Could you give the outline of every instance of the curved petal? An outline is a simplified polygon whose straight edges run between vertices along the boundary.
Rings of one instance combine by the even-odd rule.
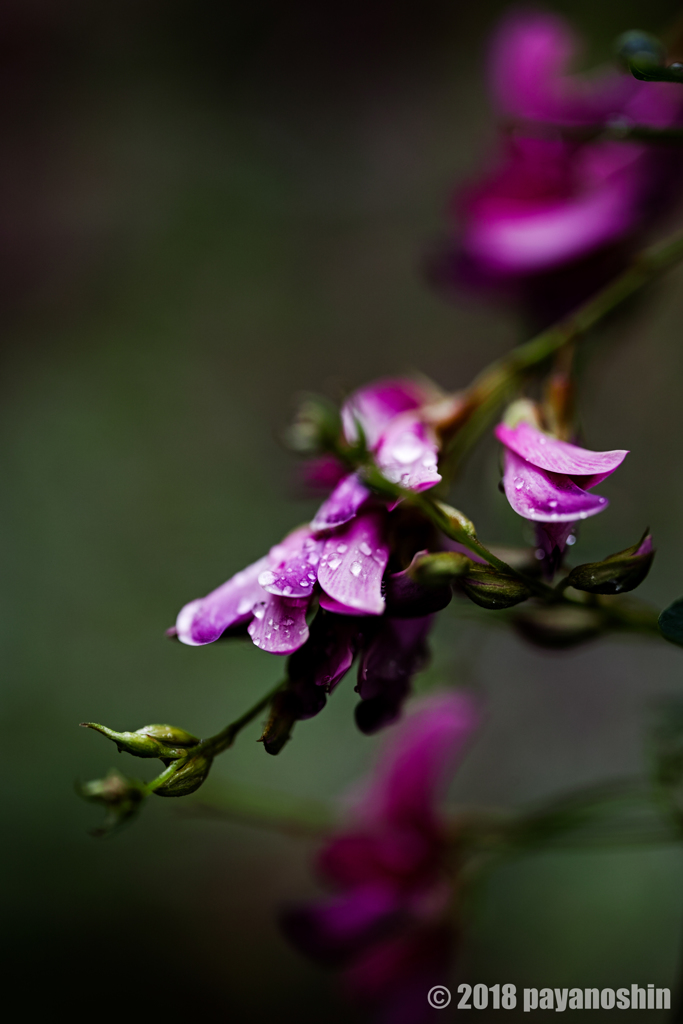
[[[590,482],[582,481],[583,487],[588,488],[596,485],[612,473],[625,460],[628,450],[616,450],[604,452],[594,452],[548,436],[526,422],[522,422],[518,426],[511,428],[504,424],[499,424],[495,429],[496,436],[508,449],[514,452],[524,460],[539,468],[553,473],[574,476],[588,477]]]
[[[258,576],[258,584],[270,594],[290,598],[310,598],[317,578],[317,568],[323,546],[323,542],[312,537],[307,528],[289,536],[295,539],[292,544],[289,537],[284,543],[273,548],[268,557],[268,565]]]
[[[356,473],[352,473],[344,478],[336,487],[330,496],[320,507],[310,525],[311,530],[315,532],[325,531],[336,528],[348,522],[356,515],[363,504],[370,496],[370,491],[361,481]]]
[[[608,507],[608,499],[587,492],[579,487],[570,477],[542,470],[521,458],[509,448],[506,453],[503,483],[506,496],[514,511],[528,520],[543,522],[571,522],[594,515]]]
[[[318,572],[318,580],[325,593],[340,605],[353,610],[356,614],[381,615],[386,607],[381,588],[383,575],[388,561],[389,546],[383,535],[384,520],[381,513],[373,512],[358,516],[343,529],[325,541]]]
[[[289,679],[303,681],[317,687],[323,687],[330,692],[341,680],[352,665],[358,642],[359,624],[357,620],[319,611],[312,623],[308,642],[292,656],[288,669]]]
[[[248,627],[248,631],[254,645],[270,653],[282,655],[291,654],[305,643],[309,635],[309,631],[306,621],[307,600],[294,600],[276,596],[265,595],[265,599],[257,603],[254,608],[254,618]]]
[[[394,619],[387,616],[380,620],[378,629],[369,636],[359,663],[357,691],[362,701],[356,708],[356,722],[360,730],[366,734],[372,734],[400,717],[403,704],[410,692],[413,677],[426,666],[429,656],[427,638],[433,622],[433,616],[428,615],[415,618]]]
[[[358,423],[362,428],[368,448],[373,450],[380,439],[381,434],[394,417],[434,399],[435,395],[424,385],[409,378],[398,378],[381,380],[358,390],[352,394],[342,408],[341,414],[345,437],[350,444],[358,440]]]
[[[191,602],[183,607],[179,613],[176,622],[176,630],[178,639],[185,644],[194,646],[214,642],[229,628],[250,621],[254,605],[264,594],[258,583],[258,576],[268,565],[268,557],[266,556],[237,573],[226,582],[205,597]]]
[[[438,445],[433,431],[419,419],[417,414],[409,412],[395,417],[382,434],[376,452],[376,463],[386,478],[392,482],[419,492],[434,486],[442,480],[437,468]]]

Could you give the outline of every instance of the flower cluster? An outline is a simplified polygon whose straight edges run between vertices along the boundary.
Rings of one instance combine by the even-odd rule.
[[[354,997],[379,1005],[385,1024],[402,1021],[418,1024],[429,1012],[425,994],[433,984],[444,981],[457,932],[457,850],[437,803],[478,720],[477,709],[465,693],[448,693],[426,699],[394,731],[384,748],[374,774],[355,801],[347,828],[329,840],[318,855],[318,869],[326,882],[337,889],[336,895],[311,904],[290,908],[283,916],[283,927],[288,937],[299,949],[319,962],[342,970],[345,987]]]
[[[461,281],[511,286],[548,305],[547,315],[559,315],[611,276],[623,257],[616,247],[631,248],[636,234],[672,198],[681,165],[672,148],[606,137],[635,125],[661,130],[679,124],[683,113],[682,89],[670,83],[642,82],[614,68],[588,76],[566,73],[579,47],[568,25],[557,15],[537,12],[514,13],[503,21],[493,41],[489,59],[489,82],[494,105],[504,122],[503,140],[493,168],[473,185],[457,192],[453,207],[458,243],[447,264]],[[561,270],[555,281],[548,275]]]
[[[362,730],[369,733],[397,717],[413,676],[427,661],[426,641],[433,613],[450,600],[450,591],[425,591],[414,584],[405,570],[419,549],[434,549],[438,539],[424,522],[406,529],[407,511],[373,494],[357,470],[345,473],[308,525],[296,529],[264,556],[205,597],[187,604],[179,613],[173,633],[185,644],[202,645],[246,630],[255,646],[275,655],[294,655],[289,664],[288,709],[294,719],[310,717],[323,707],[326,695],[341,680],[359,654],[358,691],[362,701],[356,716]],[[426,384],[402,379],[382,381],[353,393],[341,410],[342,440],[349,448],[362,448],[386,480],[416,493],[439,484],[437,439],[425,413],[435,394]]]

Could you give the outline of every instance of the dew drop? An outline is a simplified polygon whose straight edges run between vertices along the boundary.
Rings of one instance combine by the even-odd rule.
[[[244,615],[251,611],[252,606],[253,602],[251,598],[243,597],[239,602],[237,606],[237,614],[240,616]]]
[[[331,571],[335,571],[342,563],[342,559],[336,556],[329,561],[328,566]]]
[[[362,570],[362,566],[360,562],[356,561],[351,564],[350,568],[350,572],[356,577],[360,576]]]
[[[348,545],[344,544],[345,543],[340,543],[337,547],[337,552],[340,554],[345,554],[348,549]]]
[[[302,587],[307,587],[311,585],[311,584],[310,580],[306,579],[304,579],[299,581],[299,585]]]
[[[276,574],[269,570],[265,570],[258,576],[258,583],[262,586],[268,586],[273,584],[276,579]]]
[[[519,477],[514,479],[514,486],[516,490],[521,490],[524,486],[524,482],[522,478]]]
[[[363,555],[368,557],[372,555],[372,551],[369,545],[363,540],[359,545],[359,549]]]
[[[553,499],[548,502],[550,508],[556,508],[558,503],[557,500]]]

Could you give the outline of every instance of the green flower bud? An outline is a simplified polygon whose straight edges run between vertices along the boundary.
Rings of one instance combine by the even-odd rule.
[[[199,739],[183,729],[168,725],[157,724],[145,726],[134,732],[117,732],[97,723],[83,722],[81,726],[93,729],[115,742],[119,751],[124,751],[141,758],[158,758],[172,760],[187,756],[188,749],[199,743]]]
[[[603,616],[599,609],[584,607],[572,604],[557,604],[553,605],[537,605],[515,615],[514,624],[517,630],[529,641],[541,647],[558,649],[574,646],[591,639],[601,633],[605,625]]]
[[[528,588],[524,582],[512,576],[500,572],[487,565],[481,565],[474,563],[469,568],[466,573],[457,580],[457,584],[474,603],[489,610],[500,610],[509,608],[526,600],[532,595],[532,591]]]
[[[180,763],[178,768],[173,773],[169,775],[168,780],[154,790],[155,795],[163,797],[182,797],[190,794],[197,790],[205,781],[212,763],[212,757],[201,754],[197,754],[188,758],[186,762]]]
[[[612,595],[632,591],[641,584],[649,572],[654,556],[651,535],[647,531],[636,545],[614,554],[599,562],[582,564],[573,569],[568,576],[567,583],[575,589],[595,594]]]
[[[104,778],[96,780],[77,786],[77,791],[83,799],[104,805],[107,810],[102,827],[92,830],[91,835],[101,837],[135,817],[147,794],[145,784],[138,780],[128,778],[113,768]]]
[[[476,530],[474,525],[464,514],[445,503],[440,501],[435,501],[435,505],[438,509],[442,516],[445,524],[451,531],[462,533],[469,537],[476,538]]]
[[[338,410],[329,400],[321,396],[310,395],[303,400],[298,410],[294,421],[286,433],[285,438],[288,445],[292,450],[304,455],[315,455],[336,450],[341,436],[341,422]]]
[[[408,569],[408,575],[418,584],[428,587],[434,587],[449,583],[466,573],[472,566],[471,560],[463,554],[448,551],[425,554],[416,556]]]

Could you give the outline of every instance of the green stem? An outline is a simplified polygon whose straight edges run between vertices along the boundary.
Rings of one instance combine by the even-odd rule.
[[[464,397],[465,417],[460,412],[458,421],[453,424],[455,431],[452,442],[447,448],[447,458],[451,468],[459,462],[484,431],[508,394],[519,385],[528,372],[546,361],[557,352],[585,334],[609,313],[683,258],[683,232],[678,232],[669,238],[642,251],[634,260],[630,267],[573,312],[529,341],[517,347],[483,371],[466,391]]]

